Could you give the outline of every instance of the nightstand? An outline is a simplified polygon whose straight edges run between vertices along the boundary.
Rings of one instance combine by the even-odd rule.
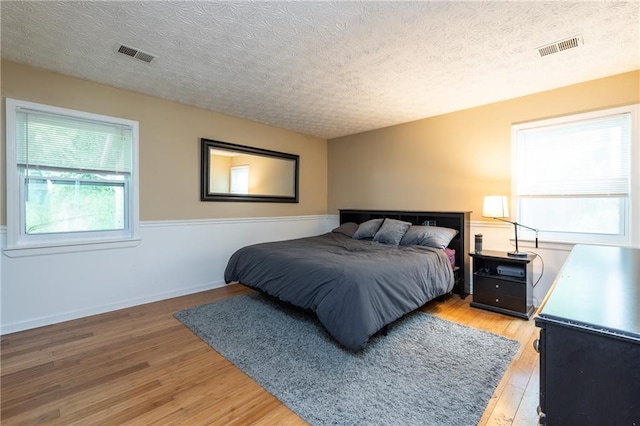
[[[476,253],[469,253],[473,260],[473,301],[469,304],[473,307],[485,309],[522,318],[529,320],[534,310],[532,301],[533,285],[532,261],[536,258],[536,254],[529,254],[525,257],[516,257],[508,256],[506,252],[492,251],[484,251]]]

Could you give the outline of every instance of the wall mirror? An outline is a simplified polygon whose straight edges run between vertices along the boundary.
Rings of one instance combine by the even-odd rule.
[[[286,202],[297,203],[299,196],[298,184],[299,178],[299,156],[280,152],[245,146],[201,138],[201,201],[241,201],[264,202]]]

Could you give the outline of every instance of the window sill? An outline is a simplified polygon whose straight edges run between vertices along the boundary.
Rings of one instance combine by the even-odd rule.
[[[522,239],[518,238],[519,248],[526,248],[526,251],[533,251],[537,249],[564,251],[571,251],[576,243],[571,242],[561,241],[539,240],[537,248],[535,246],[535,240],[531,239]],[[513,247],[515,244],[515,240],[511,237],[510,241]]]
[[[141,238],[132,238],[134,239],[120,240],[84,241],[44,244],[27,246],[9,247],[3,250],[4,255],[13,258],[32,256],[81,252],[96,250],[104,250],[126,248],[138,246],[141,242]]]
[[[550,240],[539,240],[538,249],[564,251],[571,251],[575,245],[590,245],[605,246],[628,247],[633,247],[633,245],[626,241],[604,241],[600,242],[588,241],[572,241]],[[535,240],[531,239],[522,239],[518,238],[519,248],[526,248],[526,251],[531,251],[536,250],[535,244]],[[515,241],[512,237],[510,241],[513,246]]]

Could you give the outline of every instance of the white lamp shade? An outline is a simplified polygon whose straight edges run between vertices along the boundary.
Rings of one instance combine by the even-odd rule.
[[[508,205],[508,201],[506,196],[485,196],[484,198],[482,216],[486,217],[497,218],[509,218]]]

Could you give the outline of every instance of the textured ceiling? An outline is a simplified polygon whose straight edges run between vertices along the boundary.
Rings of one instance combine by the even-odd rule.
[[[238,2],[113,1],[53,2],[1,1],[1,57],[72,76],[192,105],[324,138],[333,138],[499,101],[633,70],[640,68],[639,1],[619,2],[490,2],[402,1],[276,2]],[[536,48],[580,34],[585,42],[580,47],[540,58]],[[149,64],[115,52],[120,43],[159,56]]]

